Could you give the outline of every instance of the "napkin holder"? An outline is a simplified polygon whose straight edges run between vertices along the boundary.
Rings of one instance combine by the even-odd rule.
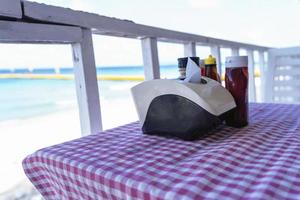
[[[235,101],[230,93],[218,82],[203,76],[202,78],[201,84],[197,83],[198,84],[174,80],[160,79],[143,82],[132,88],[131,90],[142,129],[143,133],[153,135],[171,136],[187,140],[192,140],[204,135],[210,130],[220,124],[222,120],[221,119],[224,114],[236,107]]]

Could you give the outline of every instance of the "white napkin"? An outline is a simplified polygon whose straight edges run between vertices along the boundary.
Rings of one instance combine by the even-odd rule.
[[[186,71],[186,79],[185,77],[184,82],[195,83],[200,83],[201,81],[201,75],[199,66],[190,58],[188,58],[188,61]]]

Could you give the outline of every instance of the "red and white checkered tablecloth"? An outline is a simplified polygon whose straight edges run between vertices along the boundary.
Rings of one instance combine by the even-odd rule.
[[[29,156],[23,162],[23,167],[28,177],[44,197],[45,199],[62,200],[73,199],[77,200],[100,199],[164,199],[168,200],[177,199],[215,199],[219,200],[236,199],[300,199],[300,105],[252,104],[250,111],[250,123],[248,127],[240,129],[223,126],[214,131],[209,137],[195,142],[190,142],[146,135],[142,134],[138,123],[134,123],[65,143],[40,150]]]

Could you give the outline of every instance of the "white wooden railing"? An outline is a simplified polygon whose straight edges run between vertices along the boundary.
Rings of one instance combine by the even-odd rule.
[[[265,62],[264,53],[270,49],[267,47],[213,38],[143,25],[126,20],[122,20],[74,10],[19,0],[0,0],[0,16],[10,17],[0,21],[0,42],[9,43],[59,43],[72,44],[74,67],[78,101],[79,105],[81,124],[83,135],[98,132],[102,130],[101,115],[95,63],[92,38],[92,34],[96,34],[138,39],[141,41],[144,65],[145,79],[147,80],[160,78],[160,70],[157,44],[159,41],[182,44],[184,49],[184,56],[196,56],[196,46],[207,46],[211,48],[211,53],[216,57],[219,71],[222,74],[221,61],[221,48],[232,48],[232,55],[239,55],[239,50],[242,49],[246,50],[249,57],[249,95],[250,101],[256,101],[256,91],[254,77],[254,51],[259,52],[259,62],[262,70],[265,66]],[[18,19],[18,21],[13,21],[10,19]],[[262,79],[266,78],[263,73]]]
[[[268,68],[266,68],[266,75],[267,79],[266,80],[268,84],[265,84],[266,87],[265,92],[265,101],[269,102],[292,103],[300,103],[300,47],[293,47],[291,48],[271,49],[268,54],[269,58]]]

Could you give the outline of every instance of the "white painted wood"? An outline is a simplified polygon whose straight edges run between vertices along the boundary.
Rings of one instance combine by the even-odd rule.
[[[256,50],[266,50],[269,48],[261,46],[254,45],[207,37],[199,35],[191,34],[159,28],[138,24],[131,21],[112,18],[84,12],[75,11],[70,9],[51,6],[46,5],[32,2],[25,1],[23,2],[24,12],[24,16],[37,20],[48,22],[81,26],[81,27],[92,28],[96,34],[98,34],[134,38],[157,38],[158,41],[163,41],[181,43],[185,43],[194,42],[200,44],[216,45],[224,47],[229,47],[244,48]]]
[[[284,90],[278,91],[274,91],[274,96],[283,97],[293,97],[300,98],[300,94],[299,90],[298,90],[294,88],[293,87],[293,91]]]
[[[274,54],[274,56],[289,56],[300,55],[300,46],[296,46],[296,47],[283,48],[277,49],[272,49],[272,54]]]
[[[262,74],[266,69],[265,54],[265,53],[266,52],[262,51],[257,52],[259,53],[259,68]]]
[[[18,19],[22,18],[22,17],[21,0],[0,0],[0,16],[12,18],[16,18]]]
[[[272,103],[274,100],[274,73],[276,69],[276,66],[275,61],[276,57],[274,53],[274,49],[273,51],[272,49],[268,51],[268,66],[266,69],[265,78],[266,76],[265,91],[264,89],[265,94],[264,99],[265,102]]]
[[[266,75],[265,60],[264,53],[263,51],[259,51],[259,67],[261,75],[260,80],[261,78],[261,88],[260,86],[261,90],[260,89],[261,93],[261,99],[263,100],[265,99],[264,95],[265,97],[265,89],[266,79]]]
[[[231,48],[231,55],[234,56],[239,56],[239,48]]]
[[[37,24],[17,22],[5,21],[0,21],[0,42],[3,43],[63,43],[80,42],[82,38],[82,33],[80,28],[76,27],[65,26],[59,25],[53,25]]]
[[[266,99],[270,102],[274,101],[279,102],[300,102],[300,100],[297,95],[300,93],[300,47],[291,47],[293,48],[274,49],[270,49],[268,52],[269,61],[268,66],[266,85]],[[285,89],[292,87],[292,91],[285,91]]]
[[[300,87],[300,81],[290,80],[292,81],[273,81],[273,87],[280,86],[287,86],[296,87]]]
[[[184,44],[184,56],[187,57],[195,57],[196,55],[196,44],[195,42],[192,42]]]
[[[287,57],[289,56],[282,57],[278,57],[276,61],[276,65],[279,66],[286,66],[293,65],[291,66],[296,65],[300,65],[300,55],[299,53],[299,57]]]
[[[249,80],[249,101],[252,102],[256,102],[256,96],[255,79],[255,71],[254,58],[254,54],[252,50],[247,50],[248,60],[248,64]]]
[[[102,126],[100,105],[99,94],[98,89],[97,76],[95,63],[93,45],[92,36],[91,30],[87,29],[83,29],[83,38],[82,42],[72,44],[73,54],[74,70],[76,86],[77,95],[79,107],[80,118],[82,133],[83,136],[90,134],[94,134],[102,131]]]
[[[221,50],[219,46],[212,46],[211,49],[211,54],[216,58],[217,68],[218,72],[220,76],[223,74],[222,69],[222,65],[221,54]]]
[[[154,38],[146,38],[141,40],[142,44],[142,50],[143,56],[144,68],[145,80],[161,79],[160,78],[160,68],[158,55],[157,40]]]
[[[292,76],[290,77],[296,76],[300,76],[300,66],[296,66],[298,67],[294,67],[289,69],[281,70],[279,70],[278,67],[276,69],[274,73],[274,76]]]

